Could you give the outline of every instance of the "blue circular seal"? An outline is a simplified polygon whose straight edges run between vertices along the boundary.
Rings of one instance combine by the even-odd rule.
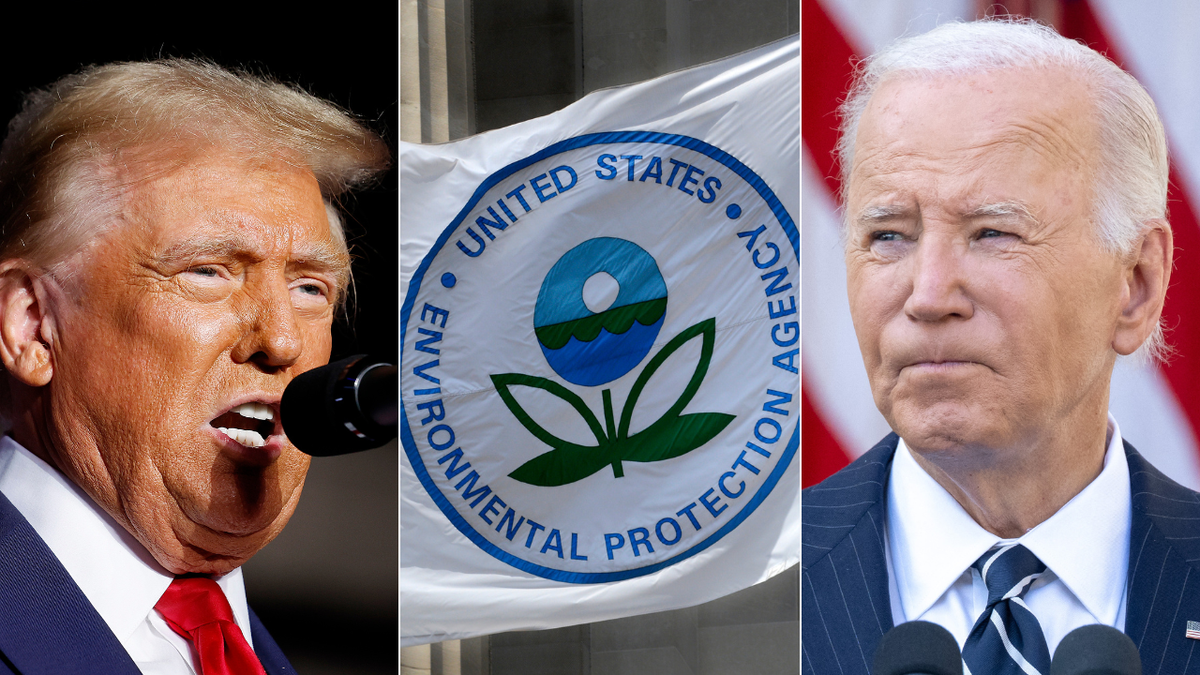
[[[600,237],[588,240],[571,249],[558,260],[547,274],[539,292],[535,310],[534,326],[539,343],[550,366],[567,381],[583,386],[596,386],[610,382],[626,374],[647,355],[663,324],[667,300],[667,287],[653,257],[642,248],[624,239]],[[617,281],[619,291],[612,305],[600,312],[594,312],[586,306],[583,296],[584,285],[589,278],[602,271]]]
[[[459,532],[490,556],[531,575],[572,584],[606,583],[655,573],[704,552],[746,522],[794,466],[799,444],[798,291],[799,234],[793,219],[765,181],[733,155],[696,138],[645,130],[584,134],[548,146],[487,176],[438,238],[411,278],[401,313],[401,440],[408,464],[433,503]],[[710,242],[700,258],[691,245],[696,241]],[[577,203],[592,205],[583,217]]]

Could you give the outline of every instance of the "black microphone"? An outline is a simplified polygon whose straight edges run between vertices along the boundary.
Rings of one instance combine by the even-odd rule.
[[[1081,627],[1072,631],[1062,639],[1055,651],[1050,670],[1050,675],[1141,675],[1142,671],[1139,654],[1132,640],[1121,631],[1106,625],[1095,624]]]
[[[883,636],[874,656],[872,671],[873,675],[964,675],[961,654],[956,641],[949,631],[939,625],[924,621],[911,621],[896,626]]]
[[[296,377],[285,389],[280,406],[282,425],[287,436],[298,449],[313,456],[332,456],[376,448],[394,439],[397,434],[398,406],[398,371],[394,365],[363,355],[355,355],[306,372]]]

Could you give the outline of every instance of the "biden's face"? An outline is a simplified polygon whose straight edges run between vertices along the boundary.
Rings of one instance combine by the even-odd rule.
[[[90,243],[63,275],[53,316],[52,377],[46,390],[45,451],[53,462],[134,535],[171,572],[223,573],[241,564],[279,533],[295,508],[310,460],[284,437],[278,415],[281,393],[295,375],[328,362],[337,294],[347,262],[344,247],[334,237],[313,173],[275,161],[254,162],[216,153],[140,183],[126,192],[122,220]]]
[[[1092,194],[1099,140],[1088,92],[1062,71],[1019,69],[962,76],[896,77],[884,83],[870,101],[859,126],[846,204],[848,291],[853,320],[876,403],[891,425],[915,450],[952,451],[966,447],[1031,447],[1082,408],[1105,407],[1110,374],[1118,350],[1128,353],[1120,334],[1121,315],[1128,303],[1129,264],[1101,247],[1093,221]]]

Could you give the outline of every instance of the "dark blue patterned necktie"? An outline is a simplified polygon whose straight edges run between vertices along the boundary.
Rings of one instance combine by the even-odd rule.
[[[979,571],[988,590],[987,607],[976,622],[963,647],[963,659],[972,675],[1048,675],[1051,659],[1040,624],[1022,599],[1035,579],[1047,569],[1039,559],[1022,545],[1012,544],[986,552],[972,566]]]

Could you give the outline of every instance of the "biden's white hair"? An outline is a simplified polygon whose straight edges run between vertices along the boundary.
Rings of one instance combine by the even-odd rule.
[[[843,198],[848,185],[859,121],[872,96],[884,82],[896,77],[939,77],[1013,68],[1057,68],[1072,72],[1091,94],[1099,141],[1100,160],[1093,173],[1093,218],[1100,244],[1114,255],[1129,256],[1152,220],[1166,219],[1169,167],[1166,134],[1152,99],[1137,80],[1103,55],[1081,43],[1063,37],[1049,27],[1031,20],[1006,17],[963,23],[946,23],[924,34],[901,38],[860,63],[849,94],[840,109],[841,125],[837,152],[842,178]],[[1143,359],[1161,359],[1168,352],[1161,323],[1137,353]]]

